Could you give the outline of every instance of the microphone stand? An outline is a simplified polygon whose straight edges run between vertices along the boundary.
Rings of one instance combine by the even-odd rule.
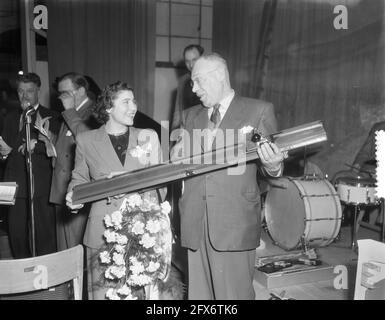
[[[25,120],[26,143],[26,162],[27,170],[28,192],[29,197],[28,199],[30,212],[31,224],[31,231],[32,253],[32,257],[36,256],[35,232],[35,226],[34,203],[34,187],[32,159],[31,140],[30,131],[32,119],[31,118],[32,113],[35,111],[34,108],[32,108],[26,112],[25,116],[26,122]]]

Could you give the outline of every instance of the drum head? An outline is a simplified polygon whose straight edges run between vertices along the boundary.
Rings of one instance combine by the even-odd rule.
[[[271,237],[277,244],[279,246],[286,250],[295,249],[299,244],[305,228],[305,218],[306,214],[304,202],[301,198],[299,190],[293,182],[286,178],[282,178],[282,180],[284,187],[274,187],[270,189],[266,196],[265,209],[265,214],[267,226]]]
[[[343,177],[339,178],[337,183],[341,183],[346,185],[355,186],[359,186],[375,187],[375,179],[369,178],[360,178],[346,177]]]

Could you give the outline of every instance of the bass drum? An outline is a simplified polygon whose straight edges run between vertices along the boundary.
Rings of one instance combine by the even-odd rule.
[[[332,242],[338,234],[341,226],[342,211],[339,197],[332,185],[325,179],[321,179],[291,178],[283,177],[273,181],[272,187],[267,194],[265,204],[265,215],[267,227],[270,235],[275,243],[280,247],[286,250],[296,249],[303,241],[311,247],[326,246]]]

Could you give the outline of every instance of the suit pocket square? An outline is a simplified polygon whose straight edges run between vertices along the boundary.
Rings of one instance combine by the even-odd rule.
[[[67,136],[72,136],[72,132],[69,130],[67,130],[66,135]]]

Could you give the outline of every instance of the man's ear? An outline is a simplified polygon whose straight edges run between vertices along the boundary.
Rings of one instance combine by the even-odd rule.
[[[87,95],[87,93],[84,87],[79,87],[78,92],[79,90],[80,95],[83,95],[81,96],[86,95]]]
[[[222,82],[223,80],[224,82],[225,77],[225,73],[223,69],[224,68],[217,68],[219,69],[215,71],[217,79]]]

